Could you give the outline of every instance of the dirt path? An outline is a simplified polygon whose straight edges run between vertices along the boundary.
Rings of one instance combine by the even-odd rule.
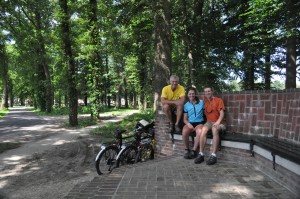
[[[109,122],[116,122],[126,115],[121,116],[105,121],[98,125],[82,129],[67,129],[61,127],[61,123],[67,119],[66,117],[43,117],[37,116],[32,112],[22,108],[16,109],[14,107],[6,117],[0,120],[0,142],[16,141],[24,143],[19,148],[7,151],[0,154],[0,199],[29,198],[41,198],[45,199],[62,198],[79,182],[90,181],[96,174],[94,167],[94,156],[98,149],[93,147],[99,144],[99,139],[89,134],[90,129],[103,125]]]

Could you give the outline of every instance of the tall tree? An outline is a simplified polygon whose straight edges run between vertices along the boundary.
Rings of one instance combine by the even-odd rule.
[[[59,4],[61,9],[61,19],[60,17],[61,22],[62,38],[64,53],[66,58],[67,72],[68,70],[67,76],[68,82],[69,114],[69,122],[71,126],[77,126],[78,124],[78,103],[77,105],[78,96],[76,86],[76,66],[73,53],[72,50],[71,33],[70,24],[70,14],[69,9],[68,0],[59,0]]]
[[[155,47],[154,70],[154,79],[153,83],[154,95],[154,110],[157,109],[162,87],[168,83],[170,72],[172,68],[171,47],[171,25],[170,23],[171,15],[170,11],[171,5],[169,0],[153,0],[154,20],[154,29],[155,39],[154,43]]]
[[[99,35],[100,28],[98,24],[99,24],[98,17],[98,7],[97,0],[89,0],[89,12],[88,10],[89,16],[89,43],[90,48],[89,57],[89,68],[88,79],[90,90],[90,101],[91,107],[92,117],[100,118],[100,112],[101,96],[103,92],[100,90],[104,89],[103,83],[104,69],[101,57],[101,39]]]
[[[8,88],[9,84],[8,65],[8,60],[7,56],[6,51],[5,41],[3,33],[1,31],[0,36],[0,55],[1,59],[0,66],[0,71],[2,82],[2,98],[1,103],[2,101],[0,108],[4,107],[7,108],[9,107],[8,101],[9,93],[8,94],[9,90]]]
[[[296,59],[297,57],[296,49],[297,41],[297,31],[298,33],[298,44],[299,42],[299,35],[300,37],[299,30],[296,29],[299,28],[300,12],[300,5],[298,1],[296,0],[286,0],[286,21],[285,25],[286,29],[286,81],[285,85],[287,89],[290,88],[296,88],[296,81],[297,75],[296,77],[297,71]],[[298,22],[298,27],[297,25]]]

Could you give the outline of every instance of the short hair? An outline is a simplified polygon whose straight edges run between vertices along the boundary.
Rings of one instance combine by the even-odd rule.
[[[214,92],[214,88],[211,86],[205,86],[203,90],[207,88],[210,88],[212,92]]]
[[[173,79],[177,79],[175,80],[179,81],[179,77],[176,75],[172,75],[170,76],[170,80]]]

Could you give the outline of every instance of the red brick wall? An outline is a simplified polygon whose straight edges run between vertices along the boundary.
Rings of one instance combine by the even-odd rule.
[[[295,142],[300,143],[300,89],[288,89],[290,90],[278,91],[256,91],[234,92],[227,92],[219,95],[223,100],[225,105],[226,111],[227,130],[230,132],[268,136],[283,138]]]

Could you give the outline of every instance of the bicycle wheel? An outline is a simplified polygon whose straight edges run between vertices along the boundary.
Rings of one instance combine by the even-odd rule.
[[[137,155],[137,151],[138,151],[137,147],[133,145],[130,145],[128,146],[122,151],[117,159],[117,166],[123,165],[132,164],[135,162],[135,159]]]
[[[105,174],[106,174],[110,173],[115,165],[116,161],[116,159],[115,159],[119,151],[117,146],[109,146],[103,150],[99,156],[97,160],[96,158],[96,162],[95,164],[98,175]]]
[[[140,156],[140,161],[144,161],[142,162],[147,161],[153,159],[154,159],[154,151],[153,146],[149,143],[147,144],[145,144],[141,151]]]

